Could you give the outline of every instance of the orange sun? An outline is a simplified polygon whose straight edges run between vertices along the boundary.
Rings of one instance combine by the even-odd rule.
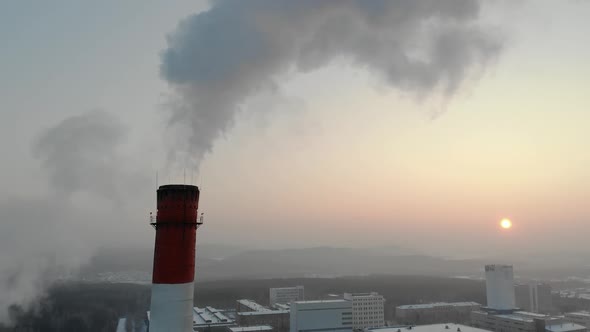
[[[512,227],[512,223],[509,219],[505,218],[501,220],[500,225],[503,229],[510,229]]]

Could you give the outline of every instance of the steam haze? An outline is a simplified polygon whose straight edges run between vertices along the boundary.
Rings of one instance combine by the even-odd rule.
[[[42,132],[32,146],[33,154],[39,161],[47,176],[47,191],[32,197],[11,197],[1,202],[0,209],[0,300],[0,321],[6,321],[6,308],[12,304],[27,304],[42,294],[45,287],[57,277],[62,277],[75,272],[93,256],[98,248],[118,245],[124,236],[116,230],[130,229],[119,224],[137,221],[137,203],[150,188],[150,181],[129,169],[129,160],[119,155],[118,150],[125,140],[125,128],[113,115],[100,111],[92,111],[81,115],[69,117]],[[36,189],[46,187],[40,183]],[[135,189],[140,189],[138,197]]]

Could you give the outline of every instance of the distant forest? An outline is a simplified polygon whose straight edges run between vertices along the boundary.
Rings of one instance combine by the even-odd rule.
[[[233,280],[198,282],[195,288],[195,306],[207,305],[222,308],[235,308],[235,299],[248,298],[263,304],[268,304],[268,287],[304,285],[307,299],[325,298],[329,294],[340,294],[344,292],[358,292],[377,291],[386,298],[385,311],[386,320],[393,320],[395,306],[413,303],[424,303],[436,301],[474,301],[485,304],[485,285],[483,281],[453,278],[410,276],[390,276],[382,275],[361,277],[279,279]],[[149,308],[150,285],[95,283],[62,283],[53,285],[33,308],[25,309],[14,305],[10,310],[10,317],[14,323],[12,327],[0,326],[0,331],[45,332],[61,331],[68,332],[114,332],[119,317],[128,317],[128,327],[133,326],[133,320],[139,323],[145,319],[145,313]],[[565,311],[590,308],[590,301],[571,301],[555,299],[556,304]]]

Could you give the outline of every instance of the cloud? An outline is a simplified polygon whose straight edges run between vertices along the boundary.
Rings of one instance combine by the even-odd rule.
[[[42,293],[43,289],[59,275],[69,271],[74,271],[83,263],[88,261],[98,248],[109,245],[125,237],[125,226],[139,211],[134,206],[148,190],[149,182],[143,176],[130,169],[129,161],[118,152],[120,146],[125,143],[126,128],[114,117],[105,112],[95,111],[65,119],[42,133],[33,146],[33,152],[47,173],[49,191],[43,195],[22,197],[10,197],[0,200],[0,310],[0,321],[6,321],[6,308],[12,304],[28,304]],[[35,188],[30,192],[39,192]]]
[[[426,1],[352,0],[254,0],[250,1],[230,0],[213,1],[210,9],[182,20],[175,31],[168,36],[168,47],[162,52],[160,74],[171,86],[174,96],[170,105],[171,111],[170,124],[177,134],[178,140],[171,152],[176,161],[199,163],[207,152],[212,150],[215,139],[231,128],[241,105],[251,96],[279,85],[284,74],[295,72],[309,72],[328,65],[335,60],[344,60],[381,78],[393,88],[422,97],[436,92],[450,98],[473,70],[481,70],[500,53],[502,42],[478,22],[481,4],[474,0]]]
[[[33,147],[33,153],[40,161],[47,172],[51,188],[61,194],[68,196],[81,192],[89,192],[114,201],[119,200],[134,178],[138,180],[136,176],[125,171],[126,166],[117,150],[125,140],[126,128],[112,115],[103,111],[94,111],[65,119],[39,136]]]

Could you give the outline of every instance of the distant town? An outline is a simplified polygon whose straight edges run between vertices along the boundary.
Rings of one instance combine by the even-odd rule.
[[[207,332],[248,332],[259,331],[292,332],[320,332],[324,331],[347,332],[357,331],[370,332],[443,332],[447,331],[460,332],[587,332],[590,325],[590,311],[578,311],[559,313],[552,302],[553,296],[584,299],[585,289],[578,289],[554,292],[548,283],[537,282],[515,283],[513,265],[485,265],[485,274],[487,303],[483,304],[471,301],[459,302],[441,302],[409,304],[396,306],[393,320],[386,320],[385,309],[386,298],[377,292],[332,294],[327,294],[321,299],[306,299],[304,286],[296,285],[289,287],[269,288],[268,293],[268,303],[259,303],[250,299],[237,299],[233,308],[216,308],[212,306],[194,307],[192,311],[192,331]],[[128,324],[125,318],[120,318],[116,332],[127,331]],[[149,330],[150,312],[146,313],[145,325],[139,330]]]

